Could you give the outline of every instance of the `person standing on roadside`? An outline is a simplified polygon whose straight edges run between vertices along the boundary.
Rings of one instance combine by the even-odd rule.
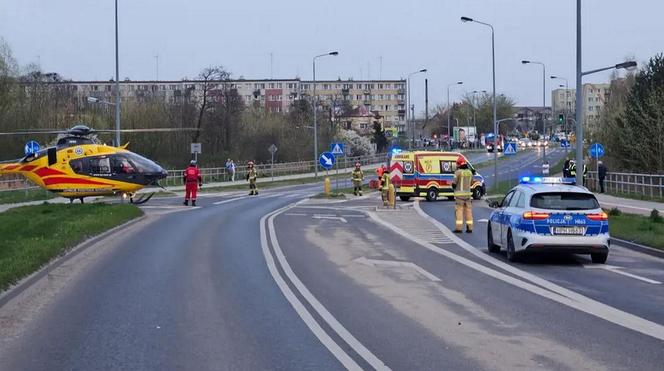
[[[606,176],[607,169],[605,165],[604,165],[602,161],[598,161],[598,176],[600,189],[600,193],[605,193],[604,185],[604,181]]]
[[[563,171],[562,169],[563,174],[563,178],[570,178],[571,176],[571,174],[570,169],[571,165],[569,157],[566,157],[566,158],[563,165]]]

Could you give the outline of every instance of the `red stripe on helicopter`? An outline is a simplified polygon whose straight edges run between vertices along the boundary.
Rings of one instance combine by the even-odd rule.
[[[36,174],[41,178],[43,178],[47,176],[60,175],[66,175],[66,173],[46,167],[43,167],[33,172]]]
[[[36,168],[38,167],[34,165],[23,165],[25,166],[21,167],[20,171],[31,171]]]
[[[4,167],[3,166],[3,170],[7,170],[8,171],[16,169],[20,167],[20,165],[8,165]]]
[[[63,177],[51,177],[44,180],[45,185],[69,184],[75,184],[98,185],[109,185],[109,184],[101,182],[90,180],[77,178]]]

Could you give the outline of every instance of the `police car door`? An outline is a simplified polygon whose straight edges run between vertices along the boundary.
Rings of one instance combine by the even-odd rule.
[[[492,233],[493,241],[501,245],[503,244],[502,235],[502,226],[504,217],[503,216],[504,212],[508,205],[515,192],[511,190],[505,197],[501,202],[498,208],[494,212],[491,219],[492,227]]]
[[[507,234],[512,224],[512,220],[516,217],[521,215],[522,211],[518,206],[519,204],[523,204],[523,200],[525,196],[522,191],[513,191],[513,195],[510,199],[508,205],[504,208],[502,218],[503,222],[501,224],[501,246],[507,246]]]

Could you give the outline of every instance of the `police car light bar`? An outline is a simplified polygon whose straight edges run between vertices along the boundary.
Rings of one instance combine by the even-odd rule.
[[[520,178],[520,184],[575,184],[575,179],[573,178],[547,177],[533,176],[534,177],[528,176],[524,176]]]

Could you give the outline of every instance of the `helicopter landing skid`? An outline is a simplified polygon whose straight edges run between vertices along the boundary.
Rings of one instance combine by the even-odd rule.
[[[151,198],[155,193],[154,192],[149,194],[144,194],[140,195],[137,199],[135,199],[132,197],[130,197],[130,203],[137,205],[143,204],[149,201]]]

